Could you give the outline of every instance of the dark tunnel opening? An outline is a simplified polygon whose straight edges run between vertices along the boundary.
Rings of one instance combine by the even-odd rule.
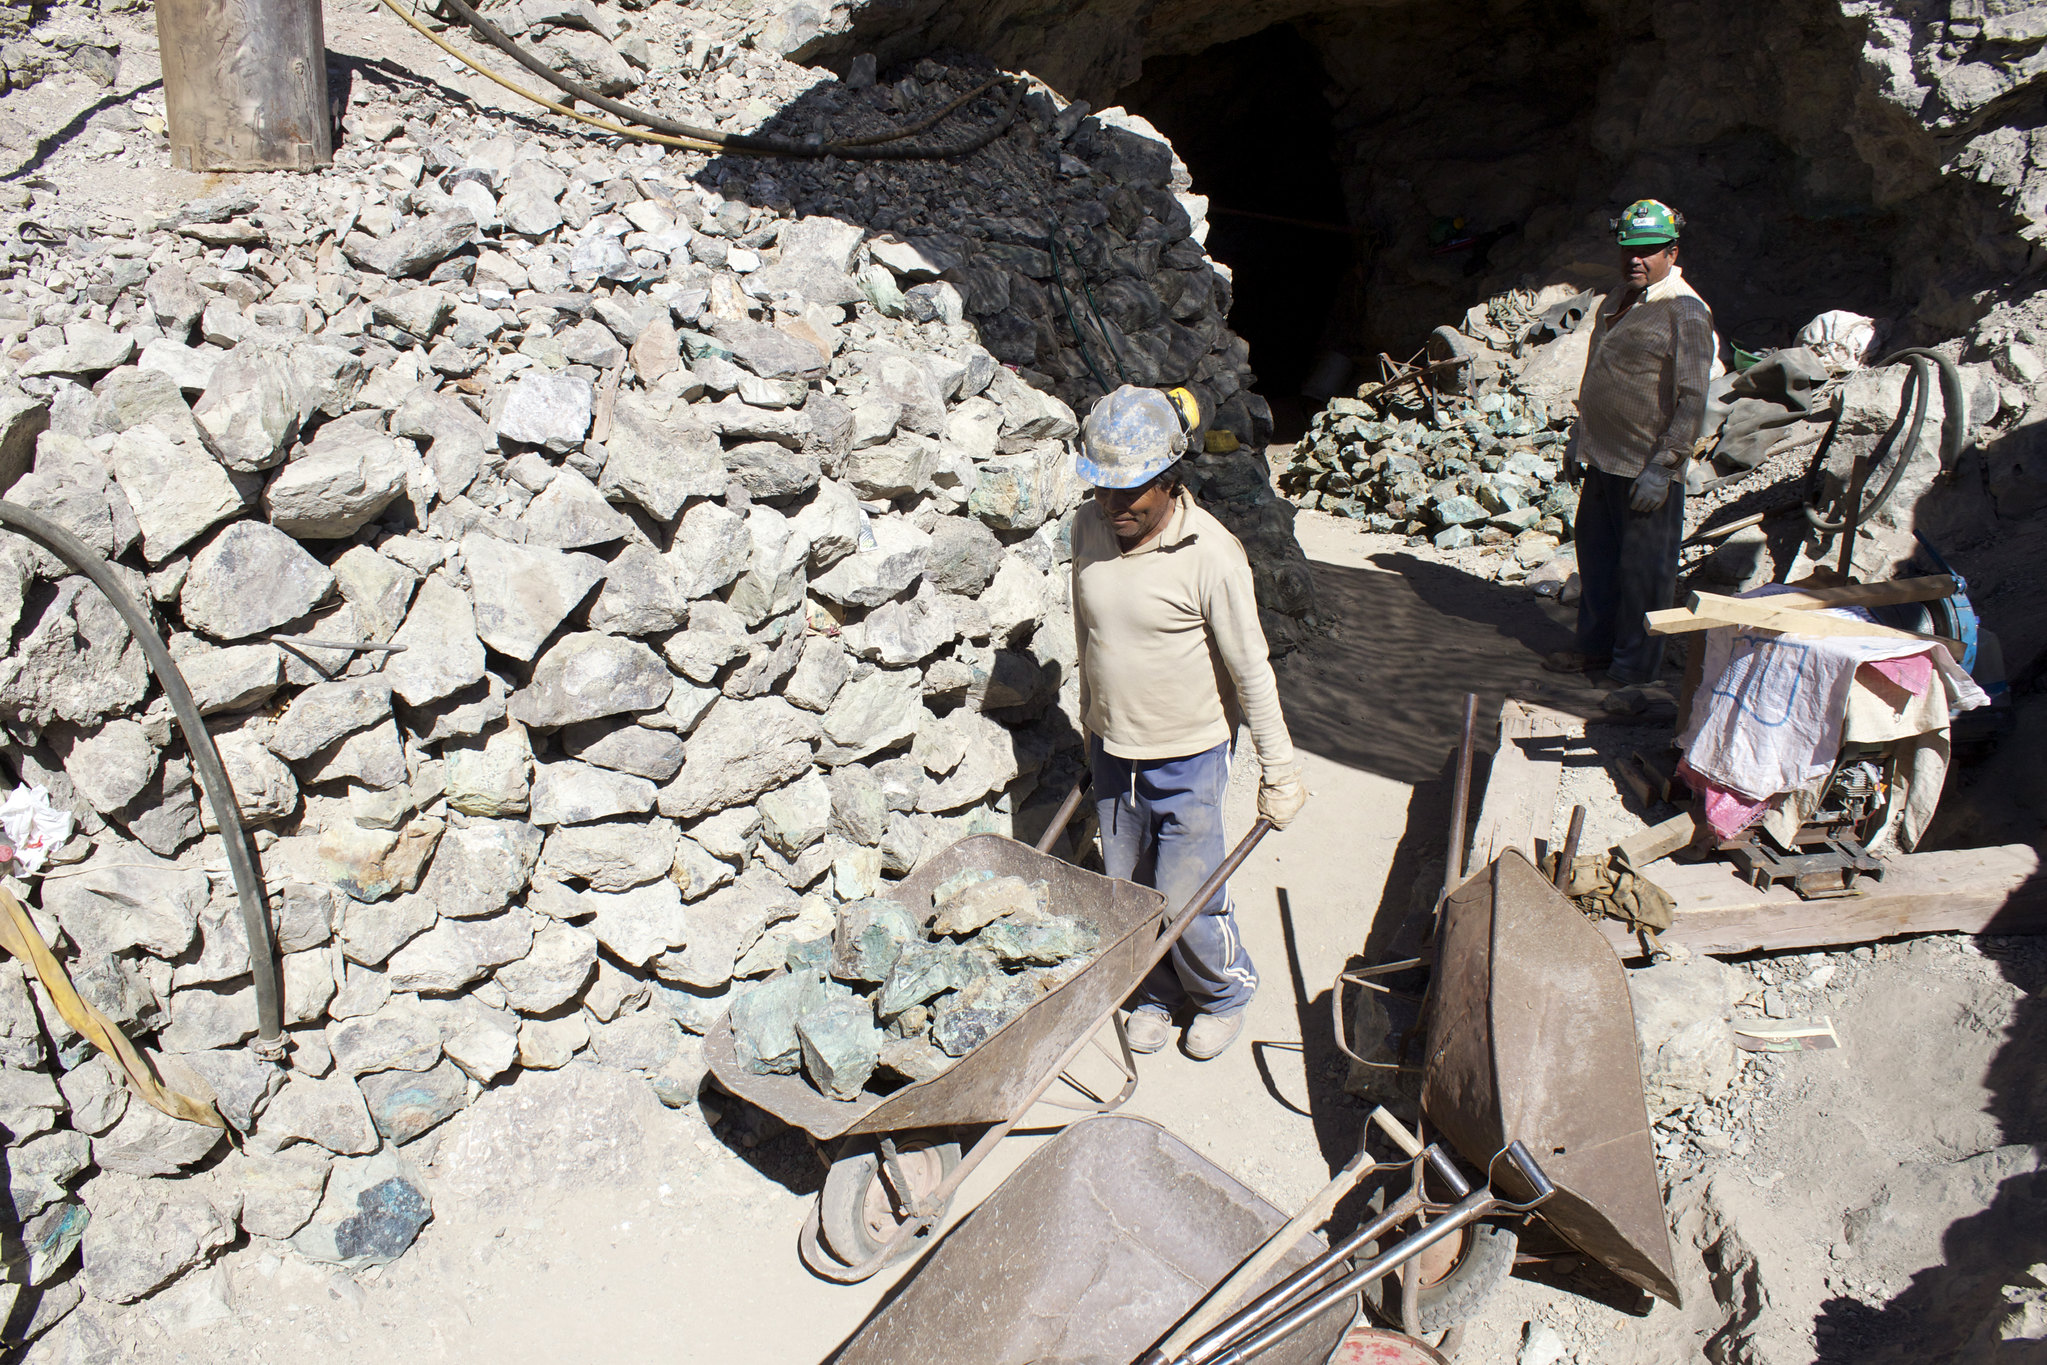
[[[1295,440],[1333,386],[1324,383],[1322,398],[1302,395],[1322,356],[1331,352],[1360,278],[1358,239],[1350,228],[1335,160],[1338,144],[1326,91],[1331,84],[1314,46],[1292,25],[1278,25],[1192,55],[1156,57],[1144,63],[1142,77],[1117,97],[1168,136],[1192,175],[1194,192],[1210,197],[1208,252],[1233,272],[1232,328],[1247,341],[1260,392],[1274,409],[1274,440]]]

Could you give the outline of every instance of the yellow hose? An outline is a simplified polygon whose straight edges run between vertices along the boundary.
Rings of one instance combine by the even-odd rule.
[[[616,135],[694,151],[714,153],[720,150],[716,145],[637,129],[584,114],[545,98],[506,79],[478,62],[439,36],[391,0],[379,0],[385,7],[444,51],[502,87],[546,109]]]
[[[203,1103],[161,1085],[135,1047],[118,1026],[78,994],[61,963],[55,957],[17,898],[0,886],[0,947],[33,968],[65,1022],[102,1052],[112,1056],[125,1071],[135,1091],[150,1104],[171,1117],[216,1128],[225,1128],[224,1120],[210,1103]]]
[[[812,148],[773,148],[750,137],[734,137],[730,143],[658,133],[591,116],[551,100],[502,77],[432,31],[393,0],[379,0],[389,10],[451,56],[503,88],[550,111],[618,136],[709,154],[727,150],[737,155],[760,156],[817,157],[850,154],[857,156],[860,150],[898,141],[925,131],[968,103],[1011,78],[1002,74],[961,95],[925,119],[906,128]],[[938,149],[927,154],[936,158],[955,155],[969,149]],[[913,157],[920,154],[913,149],[908,154]]]

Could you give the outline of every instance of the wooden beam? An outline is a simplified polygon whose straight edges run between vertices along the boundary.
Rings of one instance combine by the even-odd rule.
[[[1685,847],[1692,841],[1698,831],[1698,820],[1692,812],[1686,811],[1657,825],[1640,830],[1617,843],[1612,851],[1626,858],[1631,866],[1640,869]]]
[[[1740,623],[1697,613],[1686,607],[1679,607],[1648,612],[1646,618],[1649,633],[1653,635],[1669,635],[1689,633],[1724,627],[1734,626]]]
[[[1547,839],[1553,827],[1562,766],[1560,759],[1561,739],[1582,732],[1582,722],[1560,712],[1508,698],[1500,710],[1500,736],[1479,815],[1472,832],[1470,868],[1483,868],[1507,848],[1517,848],[1534,859],[1536,839]]]
[[[1936,600],[1953,596],[1958,589],[1954,579],[1947,575],[1930,575],[1872,584],[1853,584],[1830,588],[1820,588],[1750,600],[1765,601],[1772,605],[1800,610],[1849,606],[1879,606]]]
[[[1936,636],[1898,630],[1868,622],[1827,615],[1822,612],[1776,607],[1774,598],[1749,599],[1694,592],[1687,603],[1698,617],[1735,622],[1743,626],[1801,636],[1893,639],[1944,645],[1957,660],[1965,651],[1960,642]]]
[[[1782,885],[1759,892],[1727,863],[1678,864],[1663,860],[1644,870],[1645,876],[1671,894],[1677,903],[1672,928],[1660,937],[1696,952],[1727,956],[1763,950],[1802,949],[1863,943],[1905,934],[1935,932],[2010,934],[2047,933],[2047,876],[2042,875],[2040,853],[2025,844],[1888,856],[1882,881],[1858,883],[1866,890],[1859,896],[1806,901]],[[1641,947],[1619,921],[1604,920],[1600,927],[1622,957],[1638,957]]]
[[[1934,575],[1875,584],[1864,584],[1773,595],[1765,598],[1727,598],[1695,593],[1693,601],[1710,596],[1714,602],[1735,601],[1764,605],[1777,610],[1806,611],[1846,606],[1877,606],[1936,600],[1952,596],[1956,590],[1954,579],[1945,575]],[[1651,634],[1673,634],[1745,623],[1742,619],[1717,611],[1681,607],[1646,613]],[[1736,523],[1726,530],[1739,529],[1744,523]],[[1878,634],[1889,628],[1878,627]]]

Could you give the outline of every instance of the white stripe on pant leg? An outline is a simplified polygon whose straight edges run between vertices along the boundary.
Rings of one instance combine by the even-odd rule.
[[[1236,927],[1230,914],[1226,911],[1222,924],[1225,949],[1225,963],[1232,963],[1243,951],[1236,935]],[[1234,979],[1254,989],[1258,983],[1255,972],[1249,969],[1225,966],[1222,975]]]

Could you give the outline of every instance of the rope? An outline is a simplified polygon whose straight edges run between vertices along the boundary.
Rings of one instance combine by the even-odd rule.
[[[554,101],[502,77],[432,31],[393,0],[379,0],[390,11],[445,52],[499,86],[547,110],[617,136],[698,152],[730,151],[750,155],[861,160],[942,159],[972,154],[1004,135],[1013,122],[1024,87],[1006,74],[991,79],[917,124],[883,135],[815,146],[692,127],[610,100],[545,66],[459,0],[445,0],[469,21],[472,31],[573,97],[638,122],[679,132],[648,131],[588,115]],[[1011,87],[1010,100],[995,125],[958,146],[938,148],[881,146],[925,131],[967,103],[1006,81]]]

